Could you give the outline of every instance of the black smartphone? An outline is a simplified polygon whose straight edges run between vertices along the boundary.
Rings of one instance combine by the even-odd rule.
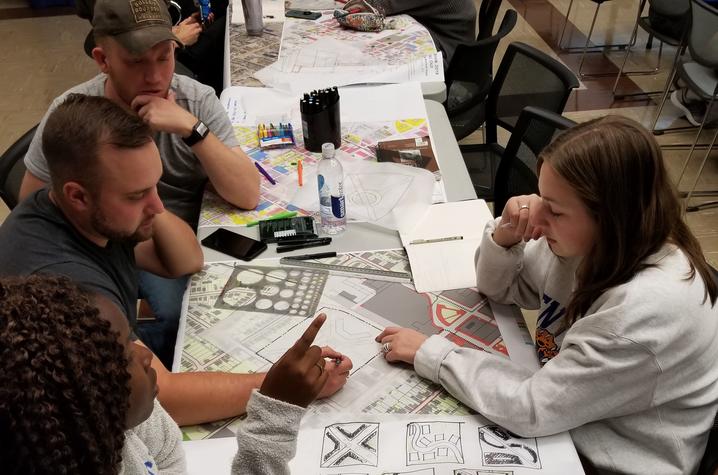
[[[211,249],[215,250],[244,261],[250,261],[267,249],[267,245],[262,242],[233,232],[223,228],[220,228],[202,240],[201,244]]]
[[[316,20],[322,16],[321,12],[318,12],[306,10],[287,10],[285,14],[286,17],[297,18],[301,19]]]

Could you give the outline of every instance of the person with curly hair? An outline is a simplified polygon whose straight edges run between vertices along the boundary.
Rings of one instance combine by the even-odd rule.
[[[157,374],[151,366],[152,352],[133,340],[126,318],[117,306],[106,297],[83,290],[66,278],[46,275],[0,278],[0,465],[14,474],[112,474],[135,475],[186,473],[181,431],[156,399],[158,393]],[[311,345],[326,317],[320,314],[294,345],[270,369],[260,389],[253,392],[248,405],[248,416],[237,432],[238,449],[232,468],[233,474],[288,474],[288,461],[294,456],[298,427],[307,405],[315,399],[329,377],[321,348]]]

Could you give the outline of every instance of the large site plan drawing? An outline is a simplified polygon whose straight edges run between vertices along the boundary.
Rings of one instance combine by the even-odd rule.
[[[210,191],[205,192],[198,226],[219,225],[243,225],[255,220],[262,219],[282,211],[297,211],[302,215],[311,215],[317,213],[298,207],[290,202],[298,192],[297,175],[297,161],[302,160],[305,170],[314,168],[321,155],[304,150],[301,134],[295,126],[296,147],[280,149],[264,150],[260,148],[257,140],[256,127],[235,125],[235,134],[242,148],[252,160],[258,163],[270,174],[277,184],[273,185],[262,179],[259,205],[253,211],[245,211],[235,208]],[[400,120],[369,123],[350,123],[342,124],[342,144],[335,154],[344,165],[363,160],[376,161],[375,149],[378,142],[389,139],[421,137],[429,135],[427,121],[423,118],[409,118]],[[361,178],[353,178],[357,187],[361,187]],[[392,203],[383,202],[381,206],[391,208]],[[359,198],[348,196],[348,200],[363,201]],[[394,199],[401,199],[400,193]]]
[[[209,371],[254,372],[267,370],[295,341],[317,313],[324,312],[329,317],[315,341],[321,345],[328,345],[352,358],[354,365],[348,384],[333,397],[316,402],[310,408],[311,413],[370,413],[467,414],[471,411],[439,387],[421,378],[412,370],[385,362],[375,338],[387,324],[409,327],[428,335],[439,333],[460,345],[479,348],[501,356],[508,355],[489,305],[474,289],[418,294],[410,284],[328,274],[324,271],[287,267],[266,267],[213,262],[191,278],[180,367],[180,371]],[[376,251],[347,254],[321,261],[331,264],[405,272],[410,268],[404,251]],[[188,439],[232,436],[238,421],[234,419],[182,429]]]

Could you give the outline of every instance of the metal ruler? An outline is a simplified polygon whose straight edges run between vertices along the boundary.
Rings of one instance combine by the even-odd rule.
[[[390,271],[370,268],[361,268],[332,264],[321,263],[304,260],[296,260],[289,257],[284,257],[280,259],[280,264],[290,266],[307,268],[312,269],[325,270],[332,274],[343,275],[354,277],[363,277],[372,279],[408,283],[412,282],[412,278],[411,273]]]

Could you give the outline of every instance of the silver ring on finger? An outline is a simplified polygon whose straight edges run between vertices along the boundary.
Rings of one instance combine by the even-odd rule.
[[[529,209],[529,205],[527,204],[523,204],[519,206],[519,211],[523,210],[524,209],[528,210]]]
[[[391,343],[389,342],[387,342],[383,344],[381,349],[382,353],[386,354],[387,353],[391,351]]]
[[[324,367],[318,362],[315,362],[315,366],[317,366],[319,368],[320,372],[320,376],[322,375],[324,371]]]

